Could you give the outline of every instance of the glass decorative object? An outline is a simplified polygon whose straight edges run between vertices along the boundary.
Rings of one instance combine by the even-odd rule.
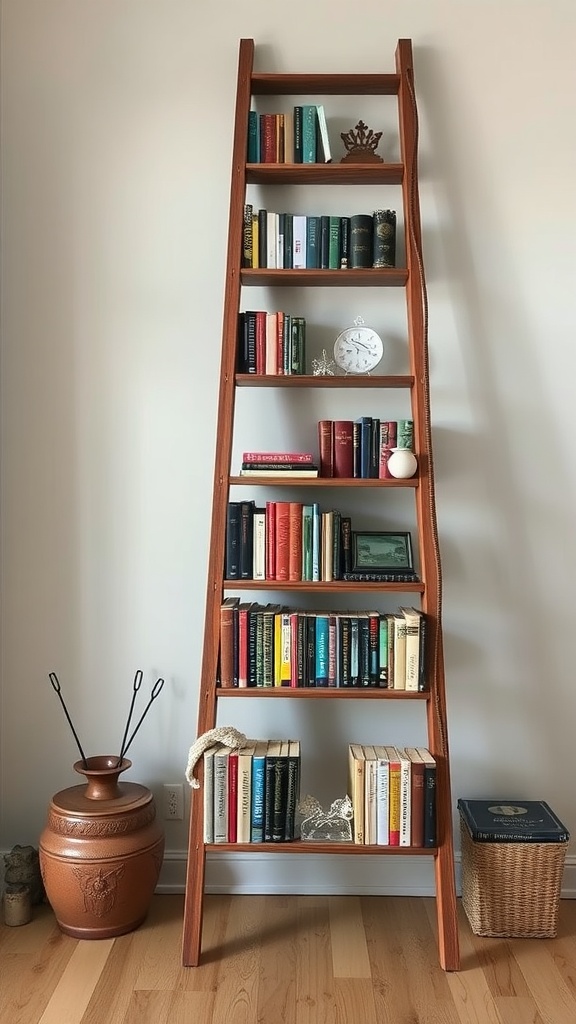
[[[301,819],[300,832],[302,841],[339,842],[352,842],[352,829],[353,809],[351,801],[348,796],[334,800],[329,809],[324,809],[315,797],[308,795],[298,804],[297,811]]]
[[[322,358],[316,358],[312,359],[313,376],[321,376],[326,375],[333,376],[335,372],[335,364],[334,360],[329,359],[327,354],[326,349],[322,349]]]

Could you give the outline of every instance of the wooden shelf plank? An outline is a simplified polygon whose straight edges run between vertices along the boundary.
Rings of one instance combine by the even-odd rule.
[[[404,287],[408,280],[408,271],[404,268],[376,268],[337,270],[291,269],[243,268],[240,272],[241,284],[245,286],[316,287],[356,287],[360,286],[389,287]]]
[[[251,74],[251,90],[253,95],[398,95],[400,82],[400,74],[363,74],[299,73],[293,74],[271,73],[256,73]]]
[[[247,184],[276,185],[292,184],[303,185],[387,185],[402,184],[404,169],[402,164],[365,164],[341,163],[329,164],[317,163],[311,164],[258,163],[246,165],[246,180]]]
[[[368,582],[339,580],[330,582],[326,581],[309,582],[299,581],[251,580],[244,579],[240,580],[224,580],[223,584],[224,590],[257,590],[276,591],[344,593],[359,592],[371,593],[390,592],[424,593],[425,585],[421,582]]]
[[[414,375],[365,375],[319,376],[299,374],[289,375],[275,375],[237,374],[235,380],[237,387],[286,388],[331,388],[336,389],[343,388],[347,390],[360,389],[412,389],[414,385]]]
[[[291,842],[241,843],[206,844],[206,851],[212,853],[229,852],[235,852],[265,854],[269,853],[274,854],[280,853],[334,855],[424,856],[436,856],[437,848],[399,847],[368,845],[351,843],[305,841],[296,840]]]
[[[259,698],[294,699],[347,699],[364,700],[368,699],[403,700],[429,700],[430,692],[410,692],[399,690],[375,688],[341,688],[271,687],[223,688],[217,687],[216,692],[218,698]]]
[[[251,476],[243,476],[231,476],[229,480],[230,486],[264,486],[268,487],[277,486],[303,486],[315,488],[393,488],[403,487],[408,488],[418,488],[418,478],[402,479],[368,479],[321,477],[272,477],[249,475]]]

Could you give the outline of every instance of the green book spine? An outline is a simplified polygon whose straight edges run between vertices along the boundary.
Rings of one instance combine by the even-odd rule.
[[[341,230],[341,218],[337,216],[329,216],[329,246],[328,269],[340,269]]]
[[[254,163],[260,162],[260,142],[259,119],[257,112],[252,109],[249,113],[247,152],[247,163]]]
[[[373,260],[372,264],[375,268],[395,266],[396,230],[396,212],[392,210],[376,210],[373,215]]]
[[[302,163],[315,163],[317,156],[317,110],[315,105],[302,105]]]
[[[293,342],[291,354],[291,362],[290,373],[297,374],[301,375],[305,373],[305,353],[306,323],[305,318],[301,317],[295,317],[296,328],[293,337]]]
[[[306,269],[320,269],[320,218],[315,215],[309,215],[306,219]]]
[[[320,219],[320,269],[329,269],[330,228],[330,217],[326,215],[322,215]]]
[[[388,621],[385,615],[381,615],[379,623],[379,686],[386,689],[388,685]]]
[[[414,434],[414,427],[413,420],[404,419],[397,421],[397,432],[396,447],[413,450]]]
[[[371,215],[365,214],[355,214],[350,219],[350,242],[349,265],[352,269],[371,268],[373,264],[373,219]]]
[[[303,512],[302,551],[302,581],[312,581],[312,518],[313,512],[312,505],[303,505]]]

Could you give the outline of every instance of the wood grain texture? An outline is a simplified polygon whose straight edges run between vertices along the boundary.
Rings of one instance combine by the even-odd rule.
[[[566,1024],[576,1022],[576,901],[561,901],[558,937],[551,939],[491,939],[473,935],[459,903],[459,920],[462,960],[460,973],[444,972],[438,963],[436,906],[434,898],[287,896],[206,896],[202,964],[194,969],[180,966],[183,896],[155,896],[146,922],[134,933],[109,940],[78,940],[61,934],[49,907],[34,908],[33,922],[18,929],[0,925],[0,1024],[272,1024]]]

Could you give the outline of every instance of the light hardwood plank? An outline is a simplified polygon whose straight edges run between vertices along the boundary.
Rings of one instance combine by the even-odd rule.
[[[543,1020],[532,998],[528,997],[504,996],[495,996],[495,1004],[503,1024],[544,1024]]]
[[[360,899],[350,896],[329,898],[329,916],[333,971],[334,978],[362,979],[371,977],[371,971]]]
[[[224,955],[220,961],[216,984],[217,988],[214,1003],[213,1020],[226,1024],[252,1024],[257,1018],[258,971],[259,965],[259,938],[264,922],[265,896],[238,897],[231,903],[224,945]]]
[[[37,1024],[51,997],[76,947],[76,942],[62,934],[55,921],[52,911],[47,907],[41,907],[29,925],[16,928],[0,927],[1,980],[0,989],[0,1021],[12,1024]]]
[[[129,1005],[123,1020],[123,1024],[168,1024],[172,995],[169,990],[160,990],[148,991],[139,989],[133,992]]]
[[[297,951],[296,960],[296,1018],[299,1024],[334,1024],[336,1019],[335,994],[330,943],[329,913],[326,897],[323,906],[316,900],[308,901],[306,897],[296,897],[298,901]]]
[[[442,972],[437,959],[435,901],[431,899],[373,897],[353,898],[269,896],[246,897],[208,896],[205,900],[203,961],[197,969],[180,967],[183,900],[179,895],[155,897],[147,920],[137,931],[113,940],[79,941],[61,934],[49,907],[38,908],[30,925],[10,930],[0,923],[0,1024],[235,1024],[568,1024],[576,1023],[576,901],[562,902],[559,935],[554,939],[492,939],[473,935],[461,907],[459,921],[463,958],[459,974]],[[369,977],[338,977],[335,972],[361,970],[366,955],[370,970]],[[351,966],[344,964],[348,937]]]
[[[78,942],[56,987],[40,1019],[37,1024],[78,1024],[82,1017],[104,968],[114,944],[114,939],[93,941],[83,940]]]
[[[403,1019],[417,1021],[417,1015],[409,986],[406,959],[395,924],[397,919],[396,910],[401,911],[402,903],[393,898],[364,897],[362,901],[363,915],[366,930],[368,954],[370,960],[378,1024],[396,1024]]]
[[[267,896],[265,906],[265,916],[267,937],[260,950],[257,1010],[259,1024],[276,1024],[280,1021],[284,1024],[296,1024],[296,984],[295,980],[297,904],[293,899],[285,896]]]
[[[338,1024],[345,1024],[356,1019],[361,1020],[366,1024],[379,1024],[371,979],[353,977],[355,978],[336,978],[334,987],[335,995],[335,1018]]]
[[[475,954],[470,929],[462,927],[467,922],[460,904],[459,911],[461,964],[463,968],[460,972],[450,972],[446,974],[447,983],[461,1024],[503,1024],[485,976]],[[427,905],[427,912],[431,925],[436,935],[436,911]]]
[[[82,1024],[101,1024],[105,1020],[107,1024],[122,1024],[131,1002],[143,952],[153,924],[147,921],[136,931],[114,939],[114,945],[82,1020]]]
[[[554,940],[516,939],[511,946],[511,951],[523,974],[529,990],[545,1024],[573,1024],[576,1019],[574,997],[554,962],[551,945]]]

